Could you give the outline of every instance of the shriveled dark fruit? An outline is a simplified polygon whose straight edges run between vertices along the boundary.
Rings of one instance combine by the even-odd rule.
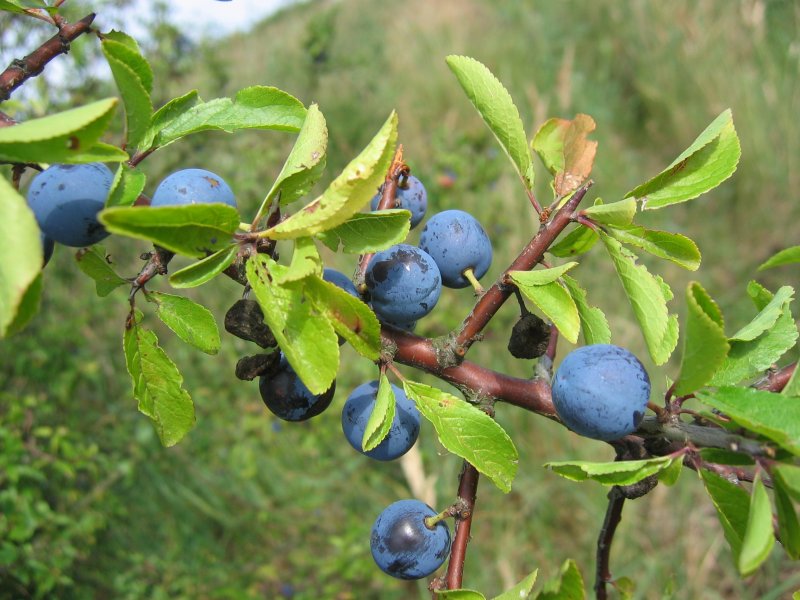
[[[535,314],[529,313],[522,316],[513,327],[508,344],[508,350],[515,358],[524,359],[538,358],[544,354],[548,346],[550,335],[550,326]]]
[[[236,377],[242,380],[250,381],[258,377],[266,374],[277,367],[279,360],[279,352],[274,352],[270,354],[259,354],[243,357],[237,362],[235,371]]]
[[[285,357],[282,355],[277,369],[273,370],[260,378],[259,388],[262,399],[269,410],[281,419],[288,421],[304,421],[320,414],[330,405],[334,395],[336,384],[335,380],[323,394],[315,395],[309,390],[289,364]]]
[[[253,342],[264,348],[277,347],[277,341],[269,328],[264,321],[263,313],[256,300],[240,299],[229,309],[225,316],[224,324],[226,331],[242,339]]]

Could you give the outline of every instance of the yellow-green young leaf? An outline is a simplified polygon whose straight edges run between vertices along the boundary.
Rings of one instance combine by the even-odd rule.
[[[615,267],[643,333],[651,357],[657,365],[665,364],[677,344],[678,336],[678,327],[677,316],[669,314],[666,303],[673,297],[671,291],[661,278],[653,276],[643,265],[636,264],[637,256],[622,247],[618,241],[601,232],[601,238],[614,263]]]
[[[467,96],[498,141],[512,163],[527,189],[532,191],[535,177],[526,134],[517,108],[507,90],[485,65],[470,57],[452,55],[445,58],[448,66],[456,77]]]
[[[6,337],[9,327],[14,321],[29,288],[34,282],[41,270],[43,262],[43,250],[39,229],[34,216],[23,197],[2,177],[0,177],[0,254],[3,258],[0,262],[0,338]],[[0,129],[0,133],[8,129],[14,129],[18,126]]]
[[[115,175],[109,195],[106,202],[106,207],[119,206],[132,206],[144,189],[146,181],[146,174],[134,167],[130,167],[127,163],[120,163]]]
[[[147,133],[140,144],[140,148],[145,151],[153,146],[156,137],[165,127],[169,127],[178,119],[201,101],[196,90],[193,90],[181,96],[172,99],[155,111],[151,118],[151,123]]]
[[[675,459],[670,465],[658,472],[657,476],[659,481],[665,485],[670,486],[675,484],[679,478],[683,467],[683,459]]]
[[[153,108],[150,96],[150,89],[152,85],[152,72],[149,65],[143,56],[126,44],[110,39],[105,39],[102,44],[102,48],[123,101],[126,115],[126,137],[128,147],[135,148],[145,136],[149,128]]]
[[[321,276],[313,275],[303,280],[306,295],[314,305],[315,310],[328,319],[338,335],[344,338],[358,352],[371,360],[375,360],[379,358],[381,346],[380,331],[380,324],[371,309],[361,300],[351,295],[334,284],[326,281]]]
[[[166,110],[162,107],[154,120],[154,130],[149,134],[153,139],[150,146],[162,147],[192,133],[210,130],[224,131],[229,133],[241,129],[263,129],[296,132],[300,131],[306,115],[306,110],[301,102],[286,92],[273,87],[263,86],[253,86],[239,90],[234,98],[218,98],[203,103],[192,92],[176,100]]]
[[[555,118],[551,118],[544,123],[535,134],[531,144],[532,148],[538,155],[550,173],[554,175],[559,172],[564,172],[564,141],[567,129],[571,126],[571,121],[565,119]]]
[[[311,236],[333,228],[345,222],[357,212],[369,201],[384,178],[393,158],[397,135],[397,115],[393,112],[376,135],[362,152],[346,166],[342,173],[333,181],[323,194],[296,213],[274,227],[266,231],[265,235],[273,239],[286,239]]]
[[[763,333],[773,327],[781,315],[784,309],[793,300],[794,289],[789,286],[782,286],[775,294],[770,301],[757,315],[751,322],[731,336],[731,341],[751,341],[755,339]]]
[[[663,231],[647,229],[638,225],[622,226],[613,225],[607,230],[613,237],[622,242],[639,248],[653,255],[670,261],[688,270],[696,271],[700,264],[701,258],[700,252],[696,244],[691,239],[679,234]]]
[[[718,306],[698,282],[692,282],[688,285],[686,294],[687,312],[684,334],[684,343],[680,371],[674,388],[677,395],[687,395],[707,384],[725,360],[729,347],[724,331],[724,322]]]
[[[126,324],[124,336],[124,347],[127,369],[132,378],[134,398],[138,401],[138,409],[152,420],[163,446],[172,446],[181,440],[195,424],[194,406],[190,396],[182,387],[183,378],[175,365],[161,348],[154,333],[141,327],[142,312],[136,310]]]
[[[524,600],[529,598],[536,581],[538,573],[538,569],[532,572],[516,585],[497,596],[492,600]]]
[[[8,326],[6,333],[6,337],[11,337],[24,329],[32,320],[38,312],[40,307],[43,287],[43,277],[41,271],[26,290],[20,302],[14,319]]]
[[[734,561],[738,564],[738,562],[747,525],[750,501],[750,497],[744,489],[711,472],[701,469],[700,474],[706,489],[716,509],[726,539],[731,549]]]
[[[717,186],[733,174],[736,168],[741,152],[739,141],[734,127],[731,110],[729,108],[719,115],[684,152],[679,155],[667,168],[654,178],[630,191],[625,197],[632,197],[642,201],[642,209],[655,209],[693,199]]]
[[[574,481],[594,480],[604,485],[629,485],[640,481],[669,467],[674,459],[668,456],[644,460],[607,462],[602,463],[579,461],[567,461],[546,463],[544,467],[549,469],[561,476]]]
[[[97,244],[89,248],[85,248],[78,251],[75,256],[79,269],[95,281],[96,288],[96,292],[99,297],[105,297],[118,287],[131,284],[131,282],[118,275],[111,265],[110,257],[106,253],[105,248],[101,245]]]
[[[13,127],[0,128],[0,161],[28,163],[60,163],[89,162],[96,158],[85,155],[95,145],[110,123],[117,103],[117,98],[109,98],[41,118],[28,120]],[[108,152],[104,160],[118,162],[129,158],[124,151]]]
[[[761,264],[758,268],[759,271],[784,265],[800,263],[800,244],[780,251]]]
[[[380,374],[379,385],[372,411],[366,425],[362,440],[362,447],[364,452],[368,452],[378,446],[386,436],[391,428],[392,423],[394,419],[396,406],[394,393],[390,383],[384,372]]]
[[[771,470],[773,478],[780,479],[782,486],[795,501],[800,502],[800,467],[794,465],[784,464],[774,464]]]
[[[573,261],[551,268],[537,269],[530,271],[512,271],[509,274],[513,280],[521,285],[530,286],[539,286],[549,284],[555,282],[567,272],[579,264]]]
[[[781,543],[787,554],[794,560],[800,559],[800,521],[798,521],[797,513],[788,490],[784,487],[783,480],[779,477],[773,477],[773,492],[778,520],[778,524]]]
[[[203,284],[212,279],[231,265],[236,258],[239,248],[238,244],[233,244],[205,258],[171,274],[169,278],[170,285],[175,288],[187,288],[196,287]]]
[[[599,238],[598,234],[590,228],[582,225],[578,225],[558,242],[547,250],[556,257],[567,258],[579,255],[588,251],[595,245]]]
[[[765,487],[758,474],[753,483],[747,526],[738,560],[738,568],[741,576],[747,576],[756,571],[769,555],[775,541],[772,522],[772,511],[770,501]]]
[[[156,314],[180,339],[205,353],[213,355],[218,353],[220,346],[220,337],[216,322],[211,312],[201,305],[187,298],[159,292],[149,292],[146,296],[147,300],[156,304]]]
[[[620,596],[620,600],[631,600],[636,590],[636,585],[634,581],[626,577],[621,577],[610,582],[612,586],[616,589]]]
[[[586,138],[597,126],[590,116],[578,113],[573,120],[557,119],[550,119],[542,125],[532,141],[532,146],[549,170],[555,177],[552,186],[557,197],[565,197],[578,188],[588,177],[593,167],[597,146],[597,141],[590,141]]]
[[[290,263],[285,271],[281,272],[280,276],[273,274],[273,282],[279,285],[291,281],[295,281],[306,278],[311,275],[321,275],[323,271],[322,261],[317,250],[313,239],[309,237],[296,239]]]
[[[316,237],[335,253],[340,249],[345,253],[360,254],[380,251],[402,242],[406,239],[410,228],[410,212],[403,209],[389,209],[380,211],[367,213],[358,213],[340,225],[329,230],[319,233]]]
[[[442,444],[447,450],[469,462],[480,472],[490,478],[495,485],[505,493],[509,492],[518,467],[518,453],[509,436],[497,422],[478,408],[452,395],[426,385],[405,380],[403,383],[406,394],[414,401],[421,414],[432,423]]]
[[[280,205],[286,205],[307,194],[325,170],[328,133],[326,122],[317,105],[312,103],[308,108],[304,122],[294,146],[286,160],[273,186],[262,203],[255,220],[260,220],[267,212],[276,195],[280,193]]]
[[[574,278],[564,274],[563,280],[576,305],[580,319],[581,329],[586,345],[599,344],[608,344],[611,340],[611,333],[609,325],[604,313],[598,308],[589,305],[587,301],[587,294]]]
[[[103,34],[103,44],[108,48],[103,51],[109,53],[127,65],[135,72],[137,77],[140,81],[144,90],[149,94],[152,92],[153,82],[153,74],[151,66],[143,55],[137,41],[134,38],[123,32],[114,30],[108,33]]]
[[[31,8],[42,9],[52,13],[57,11],[57,8],[49,6],[41,0],[0,0],[0,10],[6,11],[19,14],[26,14],[26,10]]]
[[[189,205],[154,207],[116,207],[105,209],[97,216],[109,232],[150,241],[170,251],[196,258],[201,258],[229,246],[240,222],[239,214],[235,208],[224,204],[193,204]]]
[[[448,590],[436,591],[436,600],[486,600],[485,596],[481,593],[477,591],[466,589],[458,589],[454,590]]]
[[[559,576],[547,582],[537,596],[537,600],[585,600],[585,585],[581,574],[574,560],[568,559],[561,567]]]
[[[264,315],[264,321],[270,328],[292,368],[313,394],[321,394],[328,390],[335,379],[339,364],[339,345],[334,327],[327,316],[321,313],[314,302],[307,301],[305,280],[290,282],[284,285],[274,284],[271,280],[271,272],[278,276],[287,269],[263,255],[256,255],[247,260],[246,271],[248,281]]]
[[[582,213],[598,223],[616,226],[625,226],[631,224],[636,212],[636,203],[634,199],[630,198],[624,200],[607,204],[600,202],[596,202],[594,206],[584,209]]]
[[[725,386],[713,391],[702,391],[697,393],[698,400],[721,411],[741,426],[770,439],[795,455],[800,455],[800,403],[795,398],[752,388]]]
[[[580,329],[580,316],[574,300],[563,284],[557,281],[543,285],[528,285],[517,280],[515,273],[524,274],[529,272],[511,272],[511,277],[525,297],[532,301],[553,323],[558,329],[561,335],[573,344],[577,342]]]
[[[66,158],[58,162],[67,163],[107,162],[119,162],[128,160],[129,156],[125,151],[112,145],[100,142],[96,142],[88,148],[76,151],[72,153]]]

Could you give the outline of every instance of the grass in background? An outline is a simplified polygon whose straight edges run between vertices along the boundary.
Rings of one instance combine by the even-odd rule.
[[[259,25],[254,32],[201,48],[196,71],[187,78],[161,83],[176,95],[196,86],[204,98],[226,95],[251,84],[273,84],[321,107],[330,128],[328,180],[369,140],[391,109],[398,109],[406,159],[429,188],[430,212],[458,206],[482,220],[495,244],[495,262],[486,279],[496,276],[530,238],[537,222],[504,157],[443,62],[446,54],[467,54],[485,62],[509,89],[519,106],[529,134],[548,117],[588,113],[597,120],[599,147],[593,194],[611,202],[664,167],[724,108],[731,106],[744,153],[736,176],[705,198],[647,216],[649,225],[687,234],[698,241],[706,263],[696,275],[652,263],[673,286],[679,308],[686,282],[697,277],[720,303],[733,330],[751,314],[742,292],[756,265],[781,246],[798,243],[798,124],[798,6],[795,2],[744,0],[501,2],[409,0],[402,5],[356,0],[300,4]],[[263,409],[255,383],[236,381],[232,369],[238,357],[256,350],[224,333],[221,355],[210,358],[185,348],[165,329],[156,327],[162,344],[180,367],[198,408],[198,426],[178,447],[162,450],[146,418],[136,413],[121,351],[124,293],[97,301],[92,284],[78,273],[66,248],[61,248],[45,273],[46,294],[41,317],[25,335],[0,345],[0,380],[9,397],[33,396],[55,410],[33,413],[42,426],[59,424],[97,444],[104,456],[92,473],[71,480],[107,523],[84,543],[58,596],[81,598],[195,598],[396,599],[429,597],[424,584],[396,582],[379,572],[369,556],[369,530],[375,515],[392,501],[411,494],[398,464],[378,464],[355,453],[342,438],[338,415],[347,393],[374,374],[374,368],[346,348],[333,408],[303,425],[282,424]],[[576,557],[587,581],[593,580],[595,542],[605,508],[604,487],[565,481],[539,467],[547,460],[613,457],[608,447],[578,438],[554,424],[503,405],[497,415],[520,449],[520,471],[512,493],[504,495],[482,480],[464,584],[495,595],[538,566],[542,580],[555,574],[565,558]],[[627,504],[612,556],[613,573],[638,581],[637,598],[657,598],[672,584],[676,598],[777,598],[800,586],[800,576],[776,556],[759,574],[743,582],[735,575],[720,525],[693,472],[685,470],[676,489],[660,486],[645,498]],[[152,156],[145,163],[151,194],[161,176],[175,168],[211,167],[233,185],[244,213],[258,206],[293,142],[289,135],[250,133],[196,135]],[[615,341],[645,356],[639,333],[607,260],[598,252],[583,259],[576,275],[610,317]],[[530,362],[512,360],[503,350],[517,307],[507,304],[469,358],[513,375],[530,376]],[[422,426],[422,454],[441,508],[454,497],[460,463],[440,448],[431,427]],[[456,327],[473,302],[469,291],[444,290],[440,307],[418,327],[424,335],[440,335]],[[241,292],[234,283],[222,280],[192,294],[221,317]],[[134,257],[147,248],[137,243],[114,239],[108,244],[113,257]],[[656,394],[664,393],[667,372],[649,366]],[[776,270],[758,278],[773,289],[790,275]],[[355,266],[354,257],[331,257],[334,265],[349,274]],[[538,196],[548,199],[544,169],[538,168]],[[122,270],[129,275],[139,268],[133,259]]]

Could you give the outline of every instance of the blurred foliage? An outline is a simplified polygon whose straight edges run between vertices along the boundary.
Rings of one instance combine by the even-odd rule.
[[[480,59],[505,83],[518,105],[530,136],[547,117],[590,113],[598,123],[594,193],[611,202],[667,165],[722,109],[731,106],[744,151],[737,175],[706,198],[648,216],[648,225],[685,233],[698,241],[705,260],[694,275],[659,263],[655,269],[672,284],[680,307],[685,282],[696,277],[721,305],[733,332],[751,310],[743,286],[760,262],[780,247],[798,243],[798,172],[793,166],[799,153],[800,6],[791,0],[544,1],[408,0],[402,6],[370,0],[297,4],[256,25],[253,32],[192,45],[161,10],[143,21],[153,36],[141,42],[156,71],[157,103],[196,87],[205,99],[229,95],[250,84],[276,85],[323,109],[331,133],[326,183],[367,143],[391,109],[398,108],[406,160],[429,189],[430,211],[459,207],[481,219],[496,245],[489,281],[508,265],[538,224],[508,164],[443,62],[446,54],[461,53]],[[0,346],[0,598],[207,598],[384,599],[427,598],[426,584],[392,581],[376,569],[369,554],[369,529],[382,507],[411,493],[399,464],[377,464],[353,452],[340,434],[339,411],[349,391],[376,373],[345,346],[335,405],[316,420],[298,425],[279,422],[261,404],[256,385],[235,380],[232,366],[253,348],[226,335],[219,355],[211,358],[184,347],[149,314],[149,323],[181,370],[197,405],[198,425],[181,445],[163,450],[146,418],[136,413],[121,350],[125,292],[97,300],[92,283],[77,271],[69,249],[60,246],[46,272],[42,314],[24,334]],[[565,557],[574,557],[590,581],[596,539],[605,509],[605,489],[567,482],[539,468],[546,460],[613,457],[610,448],[580,439],[552,423],[499,406],[498,418],[520,449],[520,474],[508,496],[482,481],[464,583],[492,595],[539,566],[542,579],[555,574]],[[627,504],[612,557],[614,574],[638,581],[637,598],[653,598],[672,586],[675,598],[781,598],[800,585],[800,574],[776,555],[757,576],[742,581],[736,576],[716,515],[692,472],[686,470],[678,486]],[[171,169],[209,167],[232,184],[245,215],[258,207],[294,140],[289,135],[247,132],[193,136],[147,158],[148,194]],[[109,93],[95,40],[87,38],[59,62],[70,78],[31,80],[31,95],[17,93],[10,104],[22,116],[44,113],[61,104]],[[604,257],[597,252],[585,258],[575,275],[609,316],[615,341],[645,355],[632,315]],[[530,376],[530,362],[513,360],[502,351],[518,310],[508,302],[469,359],[516,376]],[[452,500],[460,464],[438,446],[432,428],[423,426],[421,452],[440,508]],[[439,308],[417,328],[424,335],[442,335],[458,325],[474,300],[468,291],[445,290]],[[47,28],[0,22],[1,55],[6,62],[52,34]],[[225,279],[191,292],[220,318],[242,291]],[[138,272],[143,244],[110,238],[107,249],[125,275]],[[135,16],[91,2],[70,0],[71,11],[97,5],[99,28],[142,26]],[[792,275],[788,267],[760,274],[760,282],[774,289]],[[674,368],[659,371],[648,365],[656,394],[663,394]],[[350,274],[356,260],[325,254],[326,262]],[[540,167],[537,194],[546,201],[550,192]]]

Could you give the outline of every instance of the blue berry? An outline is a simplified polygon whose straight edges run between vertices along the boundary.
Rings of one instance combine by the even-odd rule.
[[[371,302],[373,309],[379,318],[396,323],[409,323],[426,315],[435,307],[441,292],[441,277],[437,265],[427,253],[416,247],[405,244],[398,244],[374,255],[365,274],[365,282],[371,295]]]
[[[325,268],[323,272],[323,279],[337,286],[353,296],[360,299],[360,296],[356,288],[351,279],[341,272],[331,268]]]
[[[424,519],[437,515],[433,509],[419,500],[400,500],[388,506],[377,518],[372,528],[370,542],[373,558],[381,570],[394,577],[407,580],[419,579],[429,576],[441,566],[449,554],[450,546],[450,533],[445,523],[440,521],[431,529],[426,526]]]
[[[268,409],[281,419],[288,421],[304,421],[320,414],[329,406],[333,398],[335,390],[335,381],[327,391],[320,395],[313,395],[288,363],[286,357],[282,356],[276,373],[261,376],[259,383],[260,393],[264,402]]]
[[[408,177],[406,181],[398,183],[395,201],[395,206],[389,208],[397,208],[409,210],[411,213],[411,228],[413,228],[424,218],[427,208],[427,194],[424,186],[419,179],[412,175]],[[382,191],[379,191],[373,198],[371,202],[371,210],[376,211],[382,196]]]
[[[212,172],[202,169],[190,168],[177,171],[166,177],[158,186],[152,198],[151,206],[184,205],[206,203],[223,203],[236,208],[237,204],[232,190],[222,178]]]
[[[420,414],[414,403],[406,395],[403,390],[391,383],[395,398],[395,415],[389,432],[379,445],[364,454],[374,459],[382,461],[394,460],[407,452],[417,440],[420,427]],[[342,429],[350,445],[358,451],[363,453],[362,440],[367,423],[374,406],[379,385],[377,381],[372,381],[356,387],[346,400],[342,414]]]
[[[650,396],[650,379],[641,362],[628,350],[614,345],[598,344],[578,348],[564,358],[553,379],[552,396],[557,413],[566,426],[582,436],[605,441],[614,440],[634,432],[641,422]]]
[[[446,210],[435,215],[430,219],[421,233],[420,245],[435,261],[441,273],[443,286],[454,288],[463,288],[470,285],[469,280],[463,276],[464,271],[472,269],[477,280],[487,272],[492,261],[492,247],[488,236],[478,221],[468,213],[460,210]]]
[[[42,232],[40,232],[40,237],[42,245],[43,251],[43,262],[42,267],[46,266],[50,260],[54,251],[55,242],[47,236]]]
[[[103,209],[113,180],[113,175],[109,169],[101,163],[71,165],[57,164],[36,175],[32,181],[27,194],[28,203],[33,211],[42,232],[53,241],[72,247],[80,247],[89,246],[107,237],[108,233],[97,219],[97,213]]]

